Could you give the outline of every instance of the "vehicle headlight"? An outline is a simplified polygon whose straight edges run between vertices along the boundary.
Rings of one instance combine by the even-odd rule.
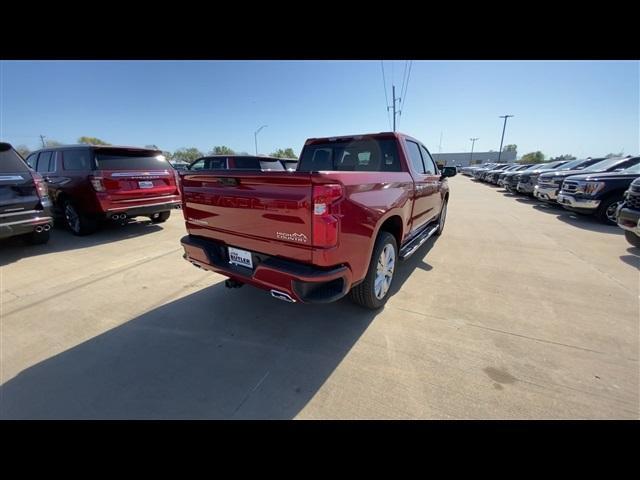
[[[593,196],[594,195],[604,188],[604,182],[583,182],[581,186],[584,194],[587,195]]]

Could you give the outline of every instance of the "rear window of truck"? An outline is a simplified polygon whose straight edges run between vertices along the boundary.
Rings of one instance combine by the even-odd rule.
[[[102,170],[146,169],[150,170],[159,169],[173,169],[168,161],[160,152],[148,151],[149,152],[141,151],[114,150],[112,151],[96,151],[96,157],[97,169]]]
[[[302,172],[323,171],[382,171],[397,172],[401,171],[396,139],[368,139],[366,140],[354,140],[314,144],[305,146],[301,155],[297,170]]]
[[[29,168],[22,158],[16,153],[10,145],[6,144],[0,144],[0,173],[13,173],[28,172]]]

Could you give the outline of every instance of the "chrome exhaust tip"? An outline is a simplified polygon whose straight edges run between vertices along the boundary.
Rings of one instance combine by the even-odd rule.
[[[39,225],[35,227],[35,232],[37,233],[41,233],[43,231],[43,227]]]
[[[275,290],[272,289],[270,292],[272,297],[291,303],[295,303],[295,301],[291,296],[286,293]]]
[[[121,220],[125,220],[127,219],[127,215],[125,214],[121,214],[120,217]]]
[[[43,231],[47,232],[48,231],[50,230],[51,226],[48,224],[47,224],[43,226]]]

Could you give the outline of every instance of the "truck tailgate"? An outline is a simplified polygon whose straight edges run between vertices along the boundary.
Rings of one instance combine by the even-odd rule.
[[[305,262],[311,262],[312,221],[311,217],[312,181],[310,174],[291,172],[240,172],[229,171],[219,172],[210,171],[182,174],[183,210],[189,233],[221,241],[231,246],[256,252],[283,257]]]

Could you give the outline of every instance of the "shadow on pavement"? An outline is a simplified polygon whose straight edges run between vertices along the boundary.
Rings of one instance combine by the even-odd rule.
[[[161,231],[163,227],[148,221],[131,221],[126,225],[120,225],[106,222],[100,229],[91,235],[79,237],[60,227],[52,228],[49,243],[42,245],[30,245],[26,243],[18,236],[0,240],[0,266],[6,265],[27,257],[85,248],[135,237]]]
[[[0,419],[289,419],[295,417],[314,396],[344,359],[380,311],[368,311],[353,304],[346,298],[332,304],[321,305],[289,304],[277,301],[263,291],[247,286],[229,291],[221,282],[143,314],[117,327],[26,369],[0,387],[1,398]],[[399,264],[392,292],[397,292],[416,267],[424,268],[423,259],[435,243],[431,238],[414,256]],[[331,401],[331,388],[325,401]]]
[[[623,255],[619,257],[622,261],[636,268],[636,269],[640,269],[640,257],[636,255]]]

